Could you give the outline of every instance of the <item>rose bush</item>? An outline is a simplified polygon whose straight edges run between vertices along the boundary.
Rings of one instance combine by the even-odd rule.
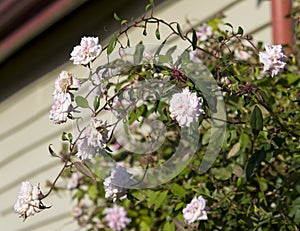
[[[83,37],[79,45],[74,47],[70,58],[74,64],[86,66],[89,75],[88,79],[63,70],[55,82],[54,99],[49,118],[56,124],[74,121],[74,133],[62,133],[62,139],[65,149],[58,153],[49,145],[49,153],[63,162],[63,168],[51,185],[47,194],[41,194],[39,186],[31,186],[29,182],[23,182],[15,211],[24,219],[47,208],[40,202],[55,190],[63,190],[55,186],[60,178],[66,178],[66,190],[70,192],[74,201],[73,215],[79,226],[87,230],[218,230],[297,230],[300,219],[300,183],[299,179],[300,147],[299,105],[300,101],[299,42],[295,42],[287,54],[283,52],[287,46],[255,44],[250,35],[245,35],[241,27],[235,28],[220,18],[212,19],[200,27],[183,32],[180,25],[175,22],[169,23],[153,16],[153,1],[145,8],[151,12],[132,22],[121,20],[115,13],[115,19],[120,21],[122,27],[111,39],[107,46],[100,45],[98,37]],[[140,28],[146,37],[150,26],[155,26],[155,35],[159,43],[152,51],[143,42],[131,47],[128,31],[134,28]],[[172,35],[186,42],[186,47],[168,46],[168,41]],[[160,30],[163,25],[171,32],[165,38],[161,37]],[[299,20],[299,11],[295,10],[290,16]],[[300,28],[295,26],[295,35],[299,40]],[[108,62],[99,61],[101,56],[109,56]],[[118,125],[123,127],[124,132],[118,135]],[[217,113],[225,111],[225,119]],[[212,147],[218,155],[210,155]],[[225,29],[221,29],[220,25],[225,25]],[[83,86],[88,86],[84,92]]]

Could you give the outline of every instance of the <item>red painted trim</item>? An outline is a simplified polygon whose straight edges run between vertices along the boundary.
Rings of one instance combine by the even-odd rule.
[[[285,44],[292,45],[293,41],[292,30],[292,22],[291,18],[286,18],[286,14],[287,15],[291,12],[292,6],[292,0],[271,0],[272,6],[272,18],[273,38],[273,43],[276,44]]]
[[[0,62],[6,57],[17,49],[21,46],[27,41],[33,38],[37,33],[42,31],[47,26],[53,22],[59,16],[65,12],[67,8],[74,4],[74,0],[55,0],[51,5],[41,12],[34,17],[28,22],[23,26],[17,30],[0,43]]]

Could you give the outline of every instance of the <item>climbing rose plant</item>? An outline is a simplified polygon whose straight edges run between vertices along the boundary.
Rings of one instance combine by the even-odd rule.
[[[50,144],[49,151],[53,157],[61,159],[63,166],[45,195],[39,184],[33,186],[28,182],[22,182],[20,192],[14,209],[18,216],[24,219],[50,208],[44,205],[48,196],[56,191],[68,191],[74,202],[72,214],[78,225],[86,230],[240,230],[298,230],[300,219],[300,183],[299,179],[300,153],[299,139],[300,135],[300,116],[299,107],[300,101],[299,12],[297,8],[290,14],[296,21],[294,34],[297,39],[291,48],[282,44],[269,44],[255,43],[249,35],[244,34],[242,27],[235,28],[223,18],[213,18],[197,28],[187,22],[190,27],[184,31],[179,23],[171,22],[155,17],[153,11],[154,4],[152,0],[145,8],[149,13],[131,22],[114,15],[122,28],[114,34],[107,45],[102,45],[98,37],[85,35],[70,53],[72,64],[86,67],[87,76],[79,76],[63,69],[54,83],[53,102],[49,117],[54,124],[73,123],[73,132],[62,132],[63,150],[56,152]],[[141,42],[132,46],[128,32],[133,29],[141,29]],[[143,43],[143,36],[148,36],[154,27],[157,46],[150,46]],[[168,41],[174,37],[187,43],[185,47],[169,46]],[[164,39],[160,33],[161,27],[170,32]]]

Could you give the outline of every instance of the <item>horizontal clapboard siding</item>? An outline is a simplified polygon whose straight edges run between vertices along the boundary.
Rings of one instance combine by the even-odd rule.
[[[21,181],[28,180],[33,183],[41,182],[41,187],[46,193],[45,180],[53,180],[61,167],[59,161],[50,157],[47,148],[49,144],[53,144],[54,149],[60,150],[60,136],[62,131],[72,131],[72,125],[55,126],[49,121],[48,115],[52,100],[53,83],[61,70],[68,70],[76,76],[86,76],[86,70],[80,67],[76,67],[68,63],[51,71],[0,104],[0,119],[1,123],[0,138],[0,173],[1,177],[0,184],[0,224],[1,230],[11,231],[18,230],[22,231],[41,230],[45,231],[62,230],[74,230],[78,228],[71,218],[72,203],[68,195],[59,195],[53,194],[43,202],[47,205],[54,205],[51,209],[29,218],[25,223],[13,213],[13,206],[16,201]],[[261,40],[267,43],[271,43],[270,12],[269,1],[264,2],[257,8],[256,1],[248,0],[243,1],[201,0],[185,0],[183,1],[167,1],[158,6],[156,15],[163,18],[167,21],[178,21],[185,25],[184,29],[188,29],[184,19],[188,17],[196,26],[221,11],[228,17],[224,20],[236,27],[241,26],[245,29],[245,33],[253,33],[255,40]],[[139,31],[137,36],[132,36],[132,44],[144,38]]]

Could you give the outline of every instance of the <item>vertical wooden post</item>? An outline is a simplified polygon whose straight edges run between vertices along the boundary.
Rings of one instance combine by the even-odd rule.
[[[272,6],[272,19],[273,39],[273,43],[276,44],[287,44],[291,46],[293,42],[292,29],[292,22],[291,18],[286,18],[287,15],[291,12],[292,6],[292,0],[271,0]]]

